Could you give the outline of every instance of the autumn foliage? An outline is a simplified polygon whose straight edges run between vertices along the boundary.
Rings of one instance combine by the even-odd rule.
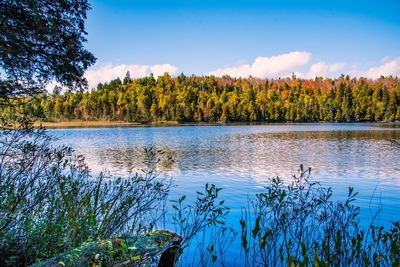
[[[134,122],[167,121],[194,122],[309,122],[327,121],[342,122],[375,121],[400,121],[400,80],[396,77],[382,77],[375,80],[345,76],[334,79],[315,78],[311,80],[299,79],[294,76],[290,78],[265,80],[253,78],[238,79],[225,76],[221,78],[210,76],[184,76],[172,77],[166,74],[157,78],[151,76],[132,80],[128,73],[123,81],[116,79],[104,84],[99,84],[96,89],[85,92],[74,92],[43,94],[19,107],[23,111],[44,121],[93,120],[113,120]],[[2,110],[3,116],[11,112],[8,108]]]

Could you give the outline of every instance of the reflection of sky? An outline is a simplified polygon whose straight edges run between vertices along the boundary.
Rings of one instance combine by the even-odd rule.
[[[275,125],[251,126],[198,126],[174,127],[116,128],[50,130],[50,133],[85,156],[88,164],[95,174],[107,168],[111,174],[126,175],[131,170],[141,169],[144,158],[143,148],[152,146],[172,154],[176,162],[172,171],[177,187],[173,189],[172,199],[184,194],[190,196],[203,187],[206,182],[212,183],[224,188],[222,196],[232,209],[231,219],[236,225],[240,215],[240,208],[245,205],[248,194],[253,195],[261,190],[267,178],[279,175],[284,178],[290,178],[302,163],[306,167],[311,166],[313,170],[313,177],[324,185],[333,187],[335,196],[341,197],[346,195],[348,186],[353,186],[359,193],[357,203],[362,209],[362,219],[367,222],[372,218],[371,214],[380,204],[384,208],[377,222],[385,224],[397,218],[400,205],[400,152],[390,146],[389,139],[400,139],[400,127],[378,127],[374,124],[287,124]]]

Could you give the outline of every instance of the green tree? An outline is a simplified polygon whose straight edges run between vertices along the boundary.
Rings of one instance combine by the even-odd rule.
[[[12,96],[25,95],[33,95],[44,90],[44,86],[52,80],[70,88],[84,88],[88,85],[83,75],[85,70],[95,62],[95,57],[82,46],[86,41],[84,23],[90,6],[87,0],[64,0],[60,1],[46,0],[23,1],[3,0],[0,5],[0,16],[1,20],[0,33],[0,67],[5,75],[0,77],[0,97],[4,99]]]

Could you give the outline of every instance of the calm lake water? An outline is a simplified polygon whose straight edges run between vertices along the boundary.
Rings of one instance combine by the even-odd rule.
[[[273,124],[267,125],[214,126],[155,127],[131,128],[91,128],[48,130],[63,143],[72,146],[77,153],[85,155],[87,162],[93,173],[98,173],[106,169],[112,174],[125,176],[140,167],[144,157],[143,148],[152,147],[166,151],[174,156],[175,163],[171,172],[176,186],[172,191],[171,198],[176,199],[182,195],[193,196],[194,192],[201,190],[207,182],[223,188],[222,197],[231,208],[229,223],[238,225],[242,207],[246,205],[247,198],[262,190],[268,177],[279,176],[288,180],[296,172],[300,164],[312,168],[312,177],[326,186],[331,186],[337,199],[347,194],[349,186],[353,186],[359,193],[356,204],[361,207],[361,217],[363,224],[368,225],[373,215],[380,206],[383,210],[375,223],[388,226],[392,220],[400,219],[400,151],[391,146],[389,139],[400,140],[400,124]]]

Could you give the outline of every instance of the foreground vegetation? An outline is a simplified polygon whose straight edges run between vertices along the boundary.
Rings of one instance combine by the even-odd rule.
[[[241,242],[245,257],[246,266],[400,266],[400,221],[393,222],[390,230],[375,226],[373,217],[369,227],[362,228],[359,216],[360,208],[355,205],[357,193],[351,187],[345,200],[337,201],[333,200],[331,188],[325,188],[310,178],[311,169],[305,169],[300,165],[299,173],[286,183],[278,177],[271,179],[265,191],[250,200],[252,210],[245,212],[240,222],[242,230],[241,235]]]
[[[0,241],[0,265],[15,266],[29,264],[36,260],[48,258],[68,249],[78,246],[85,241],[92,239],[107,238],[125,233],[134,236],[147,232],[154,226],[162,211],[159,207],[163,205],[168,195],[170,184],[169,180],[158,178],[159,172],[155,171],[153,166],[156,161],[154,152],[148,150],[148,162],[143,174],[138,174],[128,179],[116,178],[112,179],[103,173],[96,177],[91,176],[82,156],[75,156],[69,147],[52,147],[50,137],[41,131],[23,130],[3,130],[0,134]]]
[[[173,162],[170,157],[152,149],[145,150],[146,157],[145,166],[142,171],[127,178],[115,177],[102,173],[97,176],[91,175],[82,155],[75,155],[70,148],[53,146],[53,140],[42,130],[23,129],[15,130],[3,129],[0,133],[0,266],[24,266],[53,257],[80,246],[85,242],[118,237],[134,240],[139,236],[143,236],[154,230],[165,227],[167,201],[172,180],[165,172]],[[184,222],[177,228],[182,238],[182,248],[189,246],[190,241],[199,233],[210,227],[224,224],[224,218],[229,210],[218,201],[218,187],[207,185],[204,192],[199,192],[195,206],[189,205],[180,206],[178,218],[185,218]]]
[[[68,92],[60,94],[57,90],[52,94],[42,94],[30,101],[24,99],[18,110],[44,121],[59,121],[80,120],[89,121],[104,120],[132,122],[170,121],[191,122],[248,122],[255,121],[282,122],[286,121],[301,122],[334,121],[339,122],[366,121],[400,121],[400,82],[398,78],[389,77],[372,80],[342,76],[334,80],[318,78],[311,80],[292,78],[272,80],[263,80],[251,78],[243,79],[208,77],[188,77],[183,75],[173,78],[167,74],[156,79],[152,76],[133,80],[127,75],[123,81],[117,79],[104,84],[99,84],[95,90],[89,91]],[[5,115],[12,115],[15,111],[4,107],[1,112]]]
[[[97,240],[104,240],[120,237],[124,240],[134,240],[156,229],[165,229],[167,220],[172,222],[174,232],[182,237],[180,247],[184,253],[180,262],[182,266],[213,265],[224,265],[231,251],[242,251],[243,257],[239,263],[248,266],[277,266],[284,265],[307,266],[311,265],[324,266],[398,266],[400,262],[400,222],[393,222],[390,230],[375,226],[373,219],[369,228],[362,228],[359,216],[359,209],[354,202],[357,194],[353,188],[349,189],[348,197],[340,201],[332,199],[332,190],[310,179],[311,170],[300,167],[299,174],[291,180],[284,181],[278,177],[269,180],[264,192],[250,198],[248,208],[243,208],[243,218],[233,226],[226,225],[226,216],[229,212],[229,204],[220,199],[220,188],[206,184],[204,191],[196,192],[194,201],[187,202],[185,195],[170,203],[169,192],[172,182],[166,171],[173,163],[172,159],[160,151],[146,150],[145,168],[139,173],[127,178],[114,177],[104,174],[92,176],[82,156],[75,155],[70,148],[54,146],[51,138],[42,130],[23,129],[17,130],[2,129],[0,137],[0,266],[24,266],[63,254],[88,244],[96,244]],[[237,234],[235,228],[240,230],[240,247],[233,246]],[[174,213],[171,217],[167,216],[167,207]]]

